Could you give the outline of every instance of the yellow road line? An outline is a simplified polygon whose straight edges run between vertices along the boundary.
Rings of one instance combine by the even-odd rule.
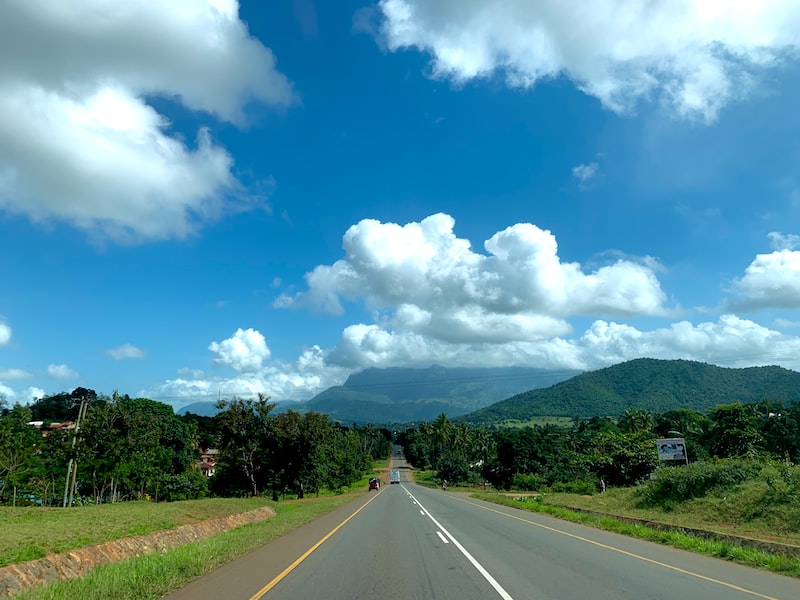
[[[773,597],[726,582],[659,561],[587,538],[558,529],[527,519],[456,497],[460,501],[484,510],[508,517],[549,531],[569,537],[640,560],[677,572],[726,587],[743,593],[752,595],[765,600],[780,600]]]
[[[278,575],[256,593],[248,600],[258,600],[261,598],[299,565],[320,546],[333,535],[377,497],[381,492],[381,490],[362,505],[304,553]]]

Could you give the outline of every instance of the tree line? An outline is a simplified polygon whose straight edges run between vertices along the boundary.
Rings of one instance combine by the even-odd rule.
[[[221,400],[217,416],[176,415],[170,405],[145,398],[131,398],[127,395],[100,396],[91,389],[78,388],[72,392],[43,397],[28,406],[0,404],[0,504],[32,504],[51,506],[87,502],[98,503],[142,499],[171,501],[215,495],[223,496],[268,495],[277,500],[289,493],[301,496],[326,489],[337,491],[359,480],[372,466],[374,459],[388,457],[391,451],[391,432],[373,427],[342,427],[320,413],[277,412],[267,398]],[[209,478],[197,467],[202,451],[212,447],[218,450],[215,474]],[[76,431],[81,399],[88,405]],[[74,468],[74,488],[69,477]],[[70,428],[56,425],[71,422]]]
[[[600,479],[610,485],[633,485],[649,477],[659,467],[655,439],[681,437],[686,440],[689,461],[705,461],[728,458],[742,458],[787,461],[794,464],[800,461],[800,402],[785,406],[782,402],[764,401],[747,404],[722,404],[704,413],[684,408],[655,414],[643,409],[626,409],[619,418],[601,417],[574,420],[570,426],[542,425],[490,430],[461,423],[453,423],[443,413],[435,420],[406,430],[399,437],[407,458],[414,468],[434,469],[440,478],[470,484],[488,482],[500,489],[536,490],[545,487],[557,490],[590,493],[599,489]]]

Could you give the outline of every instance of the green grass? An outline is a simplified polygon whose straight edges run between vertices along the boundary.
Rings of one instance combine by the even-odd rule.
[[[168,503],[130,502],[69,508],[13,507],[0,507],[0,566],[40,558],[50,553],[59,553],[124,537],[144,534],[227,515],[248,511],[271,503],[263,498],[216,498]]]
[[[166,552],[152,554],[97,568],[84,578],[76,580],[57,583],[27,591],[16,597],[23,600],[104,600],[111,598],[118,600],[143,600],[156,599],[187,584],[194,579],[246,553],[271,541],[352,500],[352,496],[331,496],[312,501],[270,503],[261,501],[261,505],[271,504],[277,512],[275,517],[265,521],[244,526],[203,541],[188,544]]]
[[[633,489],[617,489],[593,497],[568,494],[549,494],[538,497],[521,496],[517,497],[494,493],[472,494],[473,497],[499,504],[550,515],[557,518],[691,551],[794,577],[800,577],[800,558],[770,553],[763,550],[742,547],[727,541],[710,540],[676,531],[666,531],[636,524],[630,524],[606,515],[597,515],[575,512],[569,508],[578,508],[610,513],[614,515],[651,520],[674,525],[722,532],[733,535],[745,535],[733,528],[726,530],[716,529],[701,517],[701,513],[692,513],[688,511],[682,516],[654,510],[638,510],[631,507],[633,500]],[[792,539],[776,539],[765,534],[761,539],[770,539],[787,543],[794,543]]]
[[[546,494],[545,501],[549,505],[578,508],[640,519],[651,520],[668,524],[769,541],[800,545],[800,521],[797,517],[796,503],[787,505],[767,502],[764,497],[766,486],[763,482],[752,480],[735,488],[673,505],[668,509],[640,507],[635,488],[613,488],[602,494],[583,496],[572,494]]]

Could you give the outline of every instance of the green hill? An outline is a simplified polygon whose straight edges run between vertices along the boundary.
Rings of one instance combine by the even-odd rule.
[[[725,368],[693,361],[679,360],[637,359],[603,369],[582,374],[548,388],[527,391],[458,418],[457,420],[485,426],[512,420],[526,421],[535,416],[562,416],[567,417],[618,416],[627,408],[632,407],[659,413],[679,408],[687,408],[701,412],[720,404],[737,403],[754,403],[766,398],[787,403],[800,401],[800,373],[775,366],[743,368]]]

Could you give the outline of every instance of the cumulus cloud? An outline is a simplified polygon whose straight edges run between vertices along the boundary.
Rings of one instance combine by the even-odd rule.
[[[800,235],[792,234],[783,234],[779,232],[770,232],[768,235],[773,249],[778,250],[793,250],[799,246],[800,246]]]
[[[54,365],[56,364],[49,364],[47,371],[49,376],[58,379],[75,379],[79,378],[79,373],[70,368],[65,364]]]
[[[0,405],[5,402],[14,401],[16,394],[14,390],[0,382]]]
[[[122,345],[112,349],[107,350],[107,354],[116,360],[133,359],[140,359],[146,357],[146,352],[128,343]]]
[[[291,85],[278,70],[271,51],[249,35],[235,0],[179,0],[124,3],[100,0],[77,0],[67,5],[41,0],[8,0],[0,26],[0,210],[24,215],[35,221],[62,220],[80,228],[125,241],[186,237],[201,224],[230,211],[249,208],[257,199],[247,198],[231,171],[234,160],[225,149],[215,144],[206,128],[201,128],[192,144],[173,133],[167,119],[146,102],[149,97],[162,97],[181,104],[184,108],[237,124],[244,123],[247,104],[255,102],[284,106],[294,101]]]
[[[582,91],[599,99],[606,107],[616,111],[630,111],[641,100],[659,99],[679,116],[714,122],[723,106],[749,92],[761,71],[795,55],[800,47],[800,5],[792,0],[767,0],[757,3],[715,3],[704,0],[604,0],[588,3],[568,3],[558,0],[510,0],[500,3],[477,0],[380,0],[380,41],[391,51],[412,47],[431,55],[432,75],[459,83],[500,73],[509,87],[526,89],[541,81],[566,76]]]
[[[340,366],[326,364],[324,351],[316,345],[304,350],[294,362],[275,361],[249,372],[242,372],[231,378],[213,377],[201,377],[202,373],[186,374],[187,376],[164,382],[139,393],[144,396],[154,398],[168,398],[175,403],[187,402],[191,400],[214,400],[218,398],[251,397],[261,393],[276,401],[297,401],[308,400],[321,391],[335,385],[340,385],[351,371]]]
[[[0,380],[12,380],[27,379],[32,377],[32,374],[27,371],[20,369],[15,369],[6,369],[0,370]]]
[[[742,308],[784,308],[795,309],[800,308],[800,251],[788,250],[784,249],[767,254],[759,254],[747,268],[743,277],[735,280],[731,291],[740,296],[740,300],[731,302],[731,306]]]
[[[41,398],[45,396],[46,394],[44,390],[40,388],[31,386],[32,387],[27,388],[23,394],[26,400],[32,401]]]
[[[31,386],[23,391],[19,392],[9,387],[4,385],[0,381],[0,400],[4,400],[9,404],[14,403],[27,404],[46,395],[44,391],[40,388]]]
[[[5,323],[0,321],[0,346],[6,345],[11,342],[12,333],[12,328]]]
[[[583,164],[573,167],[572,172],[573,177],[577,179],[582,185],[585,184],[595,177],[599,168],[599,164],[595,162],[587,164]]]
[[[453,344],[411,333],[390,331],[375,325],[354,325],[345,329],[339,342],[327,355],[328,362],[350,368],[401,366],[425,366],[439,362],[454,366],[534,366],[542,368],[592,370],[640,357],[695,360],[733,367],[743,367],[758,364],[777,364],[796,369],[800,366],[800,338],[786,335],[733,315],[723,315],[715,322],[692,323],[683,321],[649,331],[642,331],[632,326],[598,319],[581,336],[571,339],[558,337],[532,342],[513,341],[500,344]]]
[[[233,336],[221,342],[212,342],[208,349],[217,354],[215,363],[228,366],[239,372],[257,372],[262,368],[263,362],[269,358],[271,353],[262,334],[251,328],[243,330],[239,327]]]
[[[492,342],[533,340],[569,333],[571,328],[565,318],[576,315],[665,315],[665,296],[652,269],[646,265],[621,259],[586,274],[579,264],[560,261],[555,235],[528,223],[517,224],[497,233],[483,244],[488,254],[473,253],[469,240],[457,238],[453,231],[454,218],[440,212],[421,221],[402,225],[366,219],[351,227],[345,234],[343,244],[346,257],[330,266],[319,266],[306,276],[308,290],[292,296],[283,295],[275,302],[275,307],[313,306],[334,314],[342,314],[342,299],[363,300],[374,312],[383,314],[397,330],[453,342]]]

